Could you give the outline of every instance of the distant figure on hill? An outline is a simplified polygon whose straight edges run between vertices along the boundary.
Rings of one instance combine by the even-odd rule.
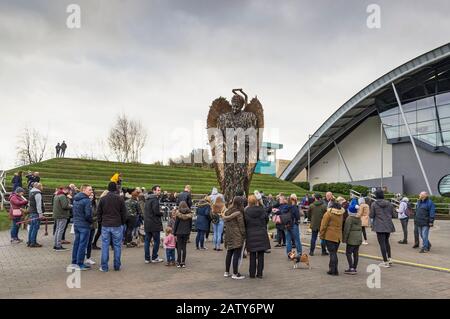
[[[57,143],[56,148],[55,146],[56,152],[56,158],[59,158],[60,156],[61,151],[61,147],[60,143]]]
[[[12,189],[13,194],[15,192],[17,188],[22,188],[22,171],[18,171],[20,172],[15,173],[12,179],[11,183],[13,186],[13,191]]]
[[[65,153],[67,148],[67,145],[64,140],[63,143],[61,145],[61,157],[63,158],[65,157]]]

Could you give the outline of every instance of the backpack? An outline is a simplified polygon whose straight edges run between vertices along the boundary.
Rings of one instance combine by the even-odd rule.
[[[286,228],[290,228],[292,221],[292,214],[290,208],[289,211],[283,214],[279,215],[280,217],[281,224],[283,224]]]
[[[351,213],[357,213],[357,209],[356,207],[358,204],[358,200],[357,198],[353,198],[349,205],[348,210]]]
[[[219,215],[218,214],[211,211],[209,215],[209,217],[212,223],[215,224],[219,223],[220,219]]]

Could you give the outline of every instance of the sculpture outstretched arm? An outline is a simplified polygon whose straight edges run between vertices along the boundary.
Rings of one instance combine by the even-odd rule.
[[[238,94],[238,92],[241,92],[244,97],[245,102],[244,107],[247,106],[248,102],[248,97],[246,93],[244,92],[242,88],[238,88],[240,89],[233,89],[232,92],[234,94]]]

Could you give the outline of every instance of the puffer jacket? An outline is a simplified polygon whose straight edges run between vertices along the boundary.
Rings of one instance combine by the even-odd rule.
[[[252,252],[258,252],[267,250],[271,248],[269,239],[267,231],[267,227],[268,217],[264,208],[259,206],[246,207],[244,214],[246,230],[246,243],[247,251]]]
[[[344,227],[343,242],[348,244],[349,245],[358,246],[362,244],[362,230],[361,219],[357,216],[349,215],[344,224]]]
[[[205,200],[201,200],[198,204],[198,206],[196,212],[197,217],[196,222],[196,229],[198,230],[205,231],[209,230],[210,226],[210,221],[209,217],[211,208],[210,204]]]
[[[338,243],[342,241],[343,231],[342,232],[343,221],[343,217],[345,210],[341,209],[329,208],[324,215],[321,223],[320,232],[320,238],[326,240]]]
[[[417,226],[429,226],[429,225],[434,223],[435,215],[435,206],[433,202],[429,199],[428,198],[424,201],[419,200],[416,205],[416,211],[414,221]]]
[[[373,202],[370,208],[370,218],[373,218],[372,231],[379,233],[391,233],[395,232],[395,228],[392,219],[396,217],[394,211],[394,206],[388,201],[383,199],[381,200],[377,200]]]
[[[184,209],[178,209],[176,212],[176,218],[174,228],[174,233],[176,236],[181,235],[189,235],[191,231],[192,227],[192,221],[193,215],[192,211],[188,208]]]
[[[230,250],[240,248],[243,246],[246,236],[244,216],[243,212],[239,211],[234,208],[229,208],[225,213],[224,218],[225,235],[224,242],[226,249]]]
[[[73,222],[75,227],[84,228],[91,228],[91,223],[93,222],[92,207],[91,201],[86,194],[80,192],[74,197],[73,212]]]

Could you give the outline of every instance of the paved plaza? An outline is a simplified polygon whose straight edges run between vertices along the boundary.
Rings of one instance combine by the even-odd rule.
[[[312,269],[292,269],[292,264],[286,260],[284,249],[272,249],[271,254],[266,253],[264,279],[247,279],[238,281],[223,277],[225,252],[208,251],[197,251],[194,244],[195,234],[191,234],[191,242],[188,246],[187,268],[166,267],[163,263],[157,264],[144,264],[143,248],[124,248],[122,252],[122,270],[118,272],[111,271],[107,273],[100,272],[96,264],[92,270],[81,273],[81,288],[69,289],[66,284],[67,275],[66,268],[71,259],[71,252],[53,252],[52,247],[51,225],[48,237],[43,236],[43,226],[40,232],[40,241],[45,247],[32,249],[23,244],[11,246],[9,242],[9,233],[5,231],[0,233],[0,298],[180,298],[186,299],[195,298],[383,298],[450,298],[450,273],[397,264],[389,269],[381,268],[381,288],[367,288],[367,266],[379,261],[369,258],[360,258],[357,276],[344,275],[343,271],[347,266],[345,255],[339,254],[339,268],[341,275],[337,277],[327,276],[328,258],[318,255],[311,257]],[[401,245],[396,242],[401,238],[400,225],[395,221],[398,232],[393,235],[391,241],[394,260],[398,260],[450,269],[450,221],[437,221],[430,236],[433,247],[429,254],[419,254],[418,250],[411,248],[412,242],[408,245]],[[361,246],[361,254],[380,256],[375,234],[369,231],[369,246]],[[241,273],[248,275],[248,259],[244,259]],[[302,242],[308,244],[310,237],[302,227]],[[93,257],[97,262],[100,258],[100,251],[93,251]],[[410,242],[412,238],[413,223],[410,223]],[[21,230],[20,238],[25,238],[26,231]],[[164,252],[161,248],[160,257],[164,257]],[[345,249],[345,245],[341,244],[340,249]]]

